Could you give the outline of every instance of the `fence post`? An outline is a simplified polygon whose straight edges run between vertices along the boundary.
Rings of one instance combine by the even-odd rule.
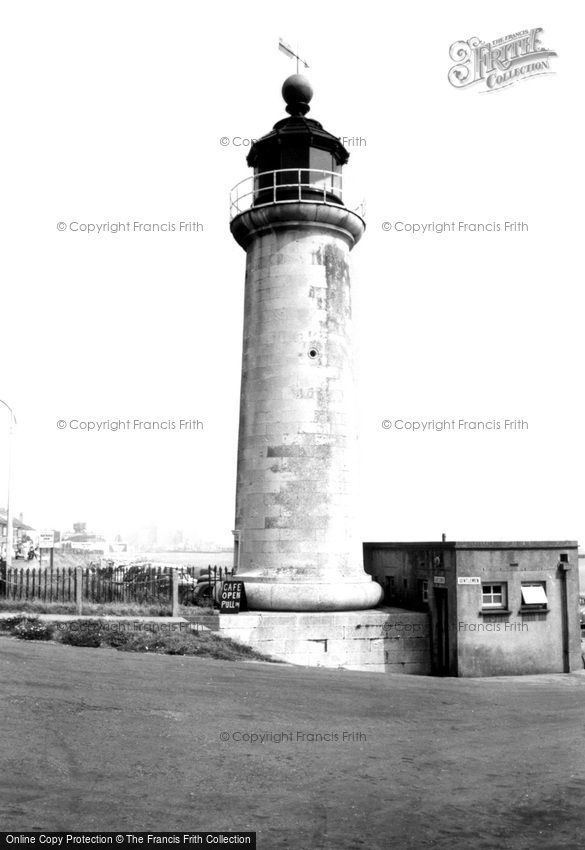
[[[82,591],[83,569],[82,567],[75,567],[75,574],[76,577],[75,582],[75,591],[76,613],[81,616],[82,612]]]
[[[179,583],[178,578],[178,571],[171,567],[171,586],[172,608],[172,617],[179,617],[179,608],[178,587]]]

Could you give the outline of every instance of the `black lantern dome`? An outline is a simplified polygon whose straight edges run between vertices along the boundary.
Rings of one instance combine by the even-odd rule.
[[[253,144],[247,158],[248,165],[253,168],[256,176],[255,182],[254,205],[287,200],[319,200],[332,203],[341,204],[341,168],[348,161],[349,155],[339,138],[326,131],[318,121],[305,117],[309,111],[313,90],[308,80],[301,75],[295,74],[286,79],[281,90],[289,116],[277,122],[271,131]]]

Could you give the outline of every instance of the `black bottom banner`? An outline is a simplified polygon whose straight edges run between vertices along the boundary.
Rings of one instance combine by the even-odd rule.
[[[33,846],[47,848],[70,848],[91,845],[109,845],[125,848],[147,847],[151,848],[167,846],[177,848],[207,847],[224,848],[242,847],[256,849],[256,832],[204,832],[200,831],[188,832],[184,831],[168,832],[48,832],[0,832],[0,846],[13,847]]]

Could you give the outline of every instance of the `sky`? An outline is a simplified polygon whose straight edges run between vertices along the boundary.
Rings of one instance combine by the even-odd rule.
[[[13,408],[17,421],[12,444],[12,504],[33,526],[64,529],[79,521],[112,534],[148,525],[183,529],[197,538],[229,543],[233,529],[245,256],[229,232],[229,188],[250,174],[245,161],[249,144],[285,115],[279,88],[296,66],[277,49],[279,36],[301,50],[315,92],[309,116],[344,138],[351,156],[343,175],[347,194],[366,203],[367,232],[352,254],[355,351],[359,405],[360,487],[356,520],[362,540],[501,539],[585,539],[583,502],[582,281],[582,7],[539,2],[334,4],[249,2],[208,5],[177,1],[80,2],[18,3],[4,10],[1,58],[4,73],[3,238],[0,398]],[[487,41],[542,26],[542,44],[559,54],[551,62],[552,72],[492,92],[454,88],[448,80],[450,45],[475,36]],[[405,224],[525,222],[527,231],[417,233],[401,229]],[[126,421],[200,421],[202,427],[159,431],[83,430],[70,423]],[[87,233],[80,224],[195,222],[191,231]],[[501,422],[500,429],[410,430],[400,422]],[[0,408],[0,504],[7,488],[8,412]],[[527,428],[505,429],[504,420],[527,422]]]

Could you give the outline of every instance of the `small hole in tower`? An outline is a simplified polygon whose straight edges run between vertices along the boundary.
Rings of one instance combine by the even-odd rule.
[[[318,355],[319,353],[317,349],[315,348],[310,348],[308,354],[311,359],[315,359]]]

